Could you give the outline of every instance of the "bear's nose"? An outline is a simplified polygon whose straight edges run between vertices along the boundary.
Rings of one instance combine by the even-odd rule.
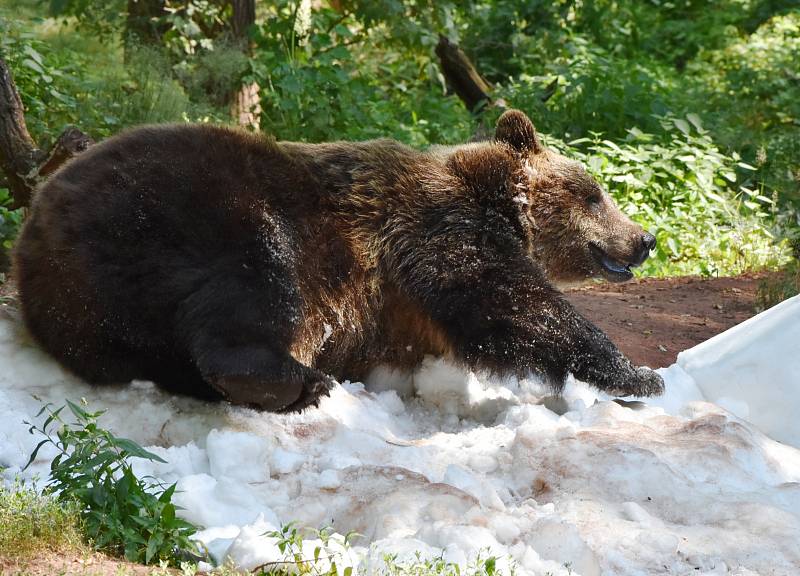
[[[656,247],[656,240],[655,236],[646,232],[641,236],[641,244],[637,251],[632,264],[636,266],[641,265],[649,256],[650,251]]]
[[[645,248],[648,252],[652,250],[656,247],[656,237],[649,233],[645,232],[642,237],[642,242]]]

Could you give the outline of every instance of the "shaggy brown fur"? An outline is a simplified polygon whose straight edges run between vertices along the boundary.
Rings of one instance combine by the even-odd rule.
[[[578,164],[542,147],[527,116],[513,110],[500,117],[494,141],[421,153],[391,140],[322,144],[281,143],[225,128],[185,125],[143,127],[100,143],[59,171],[40,190],[16,248],[17,275],[25,321],[40,345],[75,373],[95,384],[148,378],[173,391],[273,410],[299,410],[316,402],[336,378],[362,379],[377,365],[412,368],[427,354],[444,355],[471,368],[507,373],[540,372],[560,388],[568,372],[612,394],[660,394],[664,383],[653,371],[633,368],[603,333],[579,315],[548,282],[602,275],[618,281],[630,278],[629,266],[643,261],[655,240],[629,221]]]

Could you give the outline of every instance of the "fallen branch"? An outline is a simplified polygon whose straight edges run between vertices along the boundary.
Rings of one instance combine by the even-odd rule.
[[[0,166],[13,199],[13,208],[29,206],[33,191],[40,181],[45,178],[70,158],[88,148],[94,141],[88,136],[74,127],[67,128],[56,141],[48,153],[40,149],[28,131],[24,116],[24,108],[10,70],[4,60],[0,57]]]
[[[445,35],[440,35],[435,51],[440,61],[442,72],[448,84],[471,112],[476,113],[492,103],[491,93],[492,89],[491,85],[480,75],[475,67],[458,45],[452,42]]]

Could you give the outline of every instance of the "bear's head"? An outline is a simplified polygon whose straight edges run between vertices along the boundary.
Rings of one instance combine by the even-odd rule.
[[[530,119],[520,110],[508,110],[497,121],[494,142],[488,146],[465,146],[450,158],[450,166],[463,182],[468,182],[483,195],[494,196],[496,201],[505,198],[504,204],[517,210],[520,219],[508,218],[518,234],[523,234],[531,254],[545,270],[551,281],[563,283],[573,282],[600,276],[615,283],[633,278],[631,268],[642,264],[656,244],[656,239],[631,220],[617,207],[612,198],[579,163],[543,146]]]

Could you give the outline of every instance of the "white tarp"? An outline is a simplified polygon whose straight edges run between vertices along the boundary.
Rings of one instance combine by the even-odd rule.
[[[796,296],[678,355],[677,363],[693,378],[707,400],[714,402],[754,424],[774,439],[800,447],[800,297]]]

